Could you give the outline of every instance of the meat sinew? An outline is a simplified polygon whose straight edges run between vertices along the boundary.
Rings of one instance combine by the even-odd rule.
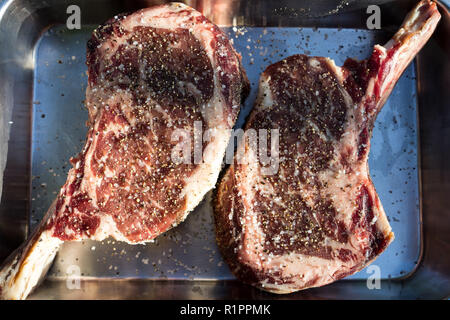
[[[248,90],[248,80],[241,66],[240,58],[223,32],[197,11],[183,4],[173,3],[141,10],[131,14],[116,16],[95,30],[87,45],[88,85],[86,93],[86,105],[89,112],[89,129],[85,146],[79,155],[71,160],[73,167],[54,204],[34,235],[5,262],[0,272],[0,293],[3,298],[21,299],[26,297],[51,263],[61,243],[65,241],[87,239],[101,240],[110,237],[133,244],[147,242],[181,222],[199,203],[207,192],[214,187],[220,171],[230,132],[238,116],[240,103]],[[202,131],[214,130],[213,134],[200,141],[200,155],[196,154],[195,129]],[[183,152],[184,157],[173,158]]]
[[[246,130],[268,129],[270,135],[279,134],[278,153],[279,164],[276,171],[269,170],[269,165],[258,160],[258,150],[246,139],[237,149],[242,158],[229,167],[218,188],[214,202],[216,233],[218,245],[233,274],[244,282],[274,293],[288,293],[303,289],[325,285],[361,270],[382,253],[394,238],[393,233],[369,175],[367,162],[373,125],[376,117],[401,74],[432,34],[440,18],[435,2],[422,1],[408,15],[399,31],[384,46],[376,45],[371,56],[367,60],[359,61],[348,59],[341,68],[328,58],[295,55],[269,66],[260,77],[258,98],[246,125]]]

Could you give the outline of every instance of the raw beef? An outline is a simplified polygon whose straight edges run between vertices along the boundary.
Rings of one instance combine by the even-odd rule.
[[[242,281],[273,293],[288,293],[303,289],[325,285],[361,270],[382,253],[394,238],[392,231],[370,177],[367,163],[372,129],[377,115],[403,71],[432,34],[440,18],[434,2],[421,1],[405,20],[401,28],[385,46],[376,45],[370,58],[360,61],[349,59],[339,68],[330,58],[295,55],[269,66],[260,77],[258,97],[245,129],[258,133],[260,129],[268,130],[267,145],[278,134],[278,148],[271,149],[271,159],[279,159],[279,164],[258,159],[258,149],[246,139],[238,148],[238,154],[244,155],[230,167],[221,181],[214,201],[216,232],[218,245],[233,274]]]
[[[189,212],[197,206],[207,192],[214,187],[219,174],[231,130],[239,113],[241,101],[248,90],[249,84],[240,62],[240,58],[223,32],[198,12],[184,4],[172,3],[117,16],[95,30],[87,46],[88,84],[86,95],[86,105],[89,112],[89,130],[85,146],[81,153],[71,160],[73,167],[47,217],[27,244],[9,258],[0,273],[0,292],[3,298],[24,299],[51,262],[62,241],[88,239],[100,240],[110,237],[133,244],[148,242],[184,220]],[[209,130],[209,137],[202,135]]]

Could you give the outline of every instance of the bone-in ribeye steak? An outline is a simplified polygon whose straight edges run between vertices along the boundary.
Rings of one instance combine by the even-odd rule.
[[[40,229],[30,245],[23,249],[22,256],[1,271],[0,290],[4,297],[23,298],[28,294],[39,271],[26,269],[26,265],[33,265],[36,258],[32,252],[55,252],[62,241],[88,239],[101,240],[109,236],[133,244],[149,241],[184,220],[187,214],[196,207],[206,193],[214,187],[220,171],[230,132],[237,118],[241,101],[248,90],[249,84],[238,55],[224,33],[197,11],[182,4],[175,3],[141,10],[131,14],[116,16],[95,30],[87,46],[88,84],[85,101],[89,112],[89,130],[85,147],[77,157],[71,160],[73,166],[58,196],[48,220]],[[194,137],[194,124],[197,120],[203,130],[214,129],[213,135],[200,146],[207,161],[200,162],[194,152],[194,143],[187,144],[191,160],[180,163],[174,160],[172,153],[181,142],[185,143]],[[52,257],[47,257],[46,263],[51,262]],[[20,276],[12,277],[17,272]]]
[[[269,66],[260,77],[258,97],[245,129],[279,129],[279,168],[275,175],[264,174],[255,149],[250,146],[247,140],[237,148],[244,154],[242,160],[229,167],[218,188],[214,202],[217,240],[220,250],[235,276],[245,282],[271,292],[286,293],[327,284],[357,272],[374,260],[391,242],[394,236],[369,175],[367,162],[373,125],[377,115],[402,72],[431,35],[440,19],[435,3],[422,0],[408,16],[401,28],[385,46],[375,46],[371,57],[362,61],[348,59],[341,68],[328,58],[295,55]]]
[[[132,243],[147,241],[164,232],[185,218],[187,213],[193,209],[216,182],[231,129],[237,117],[245,81],[238,56],[222,31],[195,10],[179,4],[173,4],[140,11],[128,16],[122,15],[97,29],[88,43],[87,63],[89,70],[89,83],[86,100],[89,113],[90,128],[86,145],[82,153],[72,161],[74,168],[60,194],[56,206],[57,213],[53,216],[48,225],[54,236],[64,240],[74,240],[82,238],[103,238],[110,236]],[[177,164],[172,157],[172,152],[180,140],[172,138],[175,130],[186,129],[193,138],[194,121],[201,121],[204,130],[214,128],[217,132],[212,141],[203,145],[204,149],[217,154],[215,162],[204,164],[189,163]],[[191,144],[192,154],[195,147]]]

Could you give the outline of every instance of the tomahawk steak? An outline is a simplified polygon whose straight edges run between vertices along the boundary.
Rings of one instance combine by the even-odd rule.
[[[3,298],[24,299],[49,265],[62,242],[85,239],[101,240],[110,237],[133,244],[147,242],[181,222],[199,203],[207,192],[214,187],[219,174],[231,130],[237,118],[241,101],[248,90],[248,80],[241,66],[240,58],[223,32],[198,12],[184,4],[172,3],[116,16],[95,30],[87,45],[88,85],[86,93],[86,104],[89,114],[87,140],[82,152],[71,160],[73,167],[69,172],[67,180],[46,218],[29,241],[8,259],[0,272],[0,293]],[[194,139],[196,125],[201,131],[214,130],[209,138],[200,142],[200,155],[196,154]],[[178,157],[185,150],[184,157]]]
[[[244,131],[268,130],[268,136],[278,135],[278,149],[271,150],[273,158],[279,160],[278,164],[260,162],[258,150],[245,135],[237,151],[242,157],[228,168],[218,188],[214,202],[217,243],[233,274],[242,281],[274,293],[288,293],[303,289],[325,285],[361,270],[382,253],[394,238],[392,231],[369,174],[367,163],[373,126],[376,117],[401,74],[432,34],[440,18],[435,3],[426,0],[419,3],[406,18],[400,30],[384,46],[376,45],[371,56],[363,61],[348,59],[341,68],[328,58],[295,55],[269,66],[260,77],[258,97]]]

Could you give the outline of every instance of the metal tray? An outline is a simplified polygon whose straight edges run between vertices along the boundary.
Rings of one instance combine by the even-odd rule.
[[[0,109],[7,111],[13,105],[10,121],[6,112],[0,121],[8,122],[11,130],[0,211],[0,261],[20,243],[41,218],[64,182],[70,166],[68,159],[80,151],[85,139],[87,113],[83,105],[86,82],[85,49],[86,42],[95,26],[117,13],[148,6],[150,2],[90,1],[70,2],[4,1],[0,10],[0,48],[10,48],[0,53]],[[380,290],[368,290],[365,279],[372,274],[366,270],[332,285],[289,295],[283,298],[445,298],[450,292],[448,247],[449,216],[445,204],[445,191],[450,188],[449,165],[443,161],[450,150],[450,117],[448,92],[444,89],[450,78],[444,69],[449,69],[448,12],[433,38],[402,76],[379,116],[375,126],[369,163],[373,180],[396,235],[396,240],[374,264],[380,268],[382,281]],[[40,299],[153,298],[280,298],[236,282],[216,249],[209,194],[184,223],[159,237],[151,244],[133,246],[111,240],[66,243],[58,255],[47,279],[30,298]],[[382,6],[383,30],[377,31],[367,30],[365,25],[367,2],[348,3],[292,1],[259,3],[232,1],[189,1],[190,5],[198,8],[227,31],[242,59],[252,85],[252,91],[241,112],[237,125],[241,127],[253,104],[259,75],[269,64],[296,53],[332,57],[339,65],[348,57],[364,58],[370,54],[373,44],[385,42],[393,34],[412,3],[408,1],[390,2]],[[81,30],[68,30],[65,25],[66,9],[69,4],[79,4],[83,24]],[[82,281],[78,290],[69,284],[74,275],[81,276]],[[370,1],[380,4],[388,1]]]

